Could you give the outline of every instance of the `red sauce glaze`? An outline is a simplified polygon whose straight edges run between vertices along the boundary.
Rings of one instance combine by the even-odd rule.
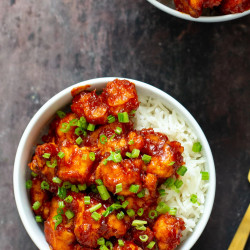
[[[149,212],[156,209],[159,196],[158,187],[170,176],[177,176],[176,169],[183,164],[183,148],[179,142],[169,140],[167,136],[161,133],[157,133],[151,128],[138,131],[133,128],[133,122],[121,123],[117,121],[117,113],[122,112],[130,112],[137,109],[139,105],[135,85],[129,81],[117,79],[107,84],[101,95],[97,95],[95,90],[91,92],[87,91],[88,85],[72,90],[73,101],[71,106],[72,112],[61,118],[57,117],[52,121],[48,135],[43,137],[45,143],[37,146],[35,153],[29,166],[38,176],[32,179],[33,185],[30,192],[32,205],[36,200],[42,204],[39,209],[34,211],[36,215],[41,215],[45,221],[45,235],[51,249],[100,249],[96,241],[103,236],[106,241],[111,241],[115,249],[132,249],[136,250],[145,249],[151,240],[157,242],[153,249],[173,249],[180,243],[181,231],[185,229],[183,220],[166,214],[155,218],[149,218]],[[78,125],[79,118],[84,116],[88,122],[96,125],[94,132]],[[110,197],[106,200],[102,200],[97,188],[98,185],[104,185]],[[145,230],[139,230],[132,226],[133,220],[143,220],[147,222]],[[98,204],[102,206],[95,211],[101,216],[96,221],[89,209]],[[62,221],[55,230],[55,217],[62,214]],[[41,184],[45,180],[49,185],[48,190],[41,190]],[[115,115],[116,122],[109,123],[107,119],[108,115]],[[144,154],[151,156],[150,162],[144,162],[142,158]],[[140,235],[148,235],[148,240],[144,243],[140,239]],[[118,238],[125,242],[123,247],[118,246]],[[122,190],[116,194],[118,184],[122,184]],[[65,124],[71,124],[66,131],[62,129]],[[64,206],[62,210],[58,209],[59,205],[63,200]],[[73,218],[67,218],[66,213],[73,213]],[[90,204],[85,204],[86,197],[90,197]],[[133,150],[139,150],[138,155],[132,155]],[[138,192],[145,192],[143,197],[138,197]],[[137,214],[142,207],[144,211],[142,215]],[[106,216],[102,214],[107,210],[111,211]],[[83,184],[87,184],[86,189],[81,190]],[[131,188],[132,184],[137,188],[136,192]],[[129,214],[128,209],[133,210],[134,214]],[[128,203],[126,207],[122,207],[123,202]],[[46,152],[50,157],[43,157]],[[59,178],[59,182],[55,181],[54,177]],[[81,128],[83,133],[77,134]],[[165,233],[159,233],[158,228]],[[99,140],[102,136],[104,141]],[[80,138],[80,142],[75,141]],[[67,197],[71,197],[69,202]]]

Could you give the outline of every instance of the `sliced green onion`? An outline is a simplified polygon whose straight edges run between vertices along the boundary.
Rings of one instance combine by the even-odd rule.
[[[118,239],[118,245],[121,246],[121,247],[125,245],[123,240],[122,239]]]
[[[65,215],[68,219],[72,219],[74,216],[75,215],[74,212],[73,212],[69,210],[68,209],[65,213]]]
[[[133,220],[132,225],[133,226],[137,226],[135,227],[139,226],[142,226],[147,224],[147,221],[139,220]]]
[[[120,183],[116,185],[116,192],[114,193],[118,193],[122,191],[122,183]]]
[[[136,195],[140,198],[146,197],[145,196],[145,189],[142,189],[142,191],[141,191]]]
[[[36,222],[40,223],[38,222],[43,222],[43,220],[41,216],[35,216],[35,217]]]
[[[96,185],[92,184],[90,187],[92,192],[97,193],[98,193],[98,191]]]
[[[50,187],[48,182],[44,181],[42,181],[41,185],[41,189],[44,190],[49,190],[49,186]]]
[[[144,210],[145,209],[142,208],[138,209],[137,214],[140,216],[142,216],[144,212]]]
[[[110,207],[114,210],[117,210],[123,207],[122,206],[121,204],[113,203]]]
[[[131,110],[130,115],[132,115],[136,113],[136,110]]]
[[[32,187],[32,180],[28,180],[27,182],[26,180],[26,188],[29,189]]]
[[[87,134],[86,131],[79,127],[75,129],[75,133],[77,136],[84,135],[86,138]]]
[[[114,153],[113,157],[113,161],[116,163],[118,163],[122,161],[122,157],[120,153]]]
[[[35,210],[36,210],[40,208],[41,204],[39,201],[35,201],[37,202],[34,202],[32,207],[34,211]]]
[[[153,219],[157,217],[158,215],[157,211],[155,210],[150,210],[150,211],[148,215],[150,219]]]
[[[55,231],[57,227],[57,226],[62,223],[62,215],[58,214],[57,215],[53,217],[53,219],[55,223]]]
[[[176,188],[180,188],[183,184],[183,181],[178,179],[177,179],[174,184],[176,187]]]
[[[120,127],[116,127],[115,132],[118,136],[119,135],[122,133],[122,128]]]
[[[62,215],[64,212],[62,208],[57,208],[57,214],[58,214]]]
[[[115,117],[111,115],[110,115],[106,118],[108,119],[108,123],[112,123],[115,122]]]
[[[77,126],[81,128],[83,130],[87,128],[87,122],[85,118],[86,117],[80,117],[80,118],[77,123]]]
[[[195,152],[200,152],[202,148],[202,144],[201,146],[200,142],[197,142],[193,144],[192,151]]]
[[[147,248],[152,249],[156,243],[153,241],[151,241],[147,246]]]
[[[43,156],[43,158],[49,159],[51,155],[50,153],[44,153]]]
[[[60,131],[64,133],[67,133],[70,129],[71,128],[69,124],[67,123],[62,123],[62,125]]]
[[[118,220],[122,220],[124,218],[125,214],[121,211],[121,212],[117,214],[117,218]]]
[[[166,194],[164,189],[159,189],[158,191],[160,195],[161,196],[167,195]]]
[[[63,183],[62,187],[66,189],[70,189],[72,185],[69,181],[67,181]]]
[[[95,129],[95,125],[93,124],[92,124],[89,123],[87,127],[87,130],[92,131],[96,130]]]
[[[139,238],[142,242],[146,242],[148,239],[149,238],[148,235],[140,235]]]
[[[146,164],[150,162],[152,157],[146,154],[145,153],[142,157],[142,159],[144,162]]]
[[[178,171],[176,171],[178,175],[183,176],[184,176],[187,170],[186,166],[181,166],[181,167],[176,170]]]
[[[132,154],[130,152],[126,152],[126,154],[125,154],[128,158],[132,158]]]
[[[129,191],[133,193],[137,193],[140,187],[140,185],[138,185],[132,184],[129,189]]]
[[[35,177],[39,174],[36,174],[36,173],[32,171],[31,174],[32,177]]]
[[[168,166],[171,166],[175,164],[175,161],[173,161],[169,163]]]
[[[133,209],[129,209],[126,211],[129,216],[132,217],[135,215],[135,211]]]
[[[65,112],[59,110],[59,111],[56,112],[56,113],[59,117],[60,118],[62,119],[63,118],[66,116]]]
[[[193,194],[192,194],[190,198],[190,201],[195,204],[197,201],[197,195]]]
[[[66,192],[67,194],[66,188],[62,187],[58,187],[58,189],[57,196],[58,194],[59,198],[64,199],[66,198]]]
[[[156,208],[156,211],[161,214],[165,214],[165,213],[169,212],[170,208],[169,207],[166,203],[162,202],[159,202],[159,203]]]
[[[129,116],[127,112],[122,112],[124,113],[118,113],[118,121],[122,123],[128,123],[129,121]]]
[[[85,184],[78,184],[78,187],[79,191],[83,191],[87,189],[87,185]]]
[[[164,183],[165,186],[168,187],[172,187],[174,185],[175,181],[175,179],[171,177],[167,179]]]
[[[180,190],[174,185],[170,188],[177,193],[180,193]]]
[[[118,195],[117,198],[119,200],[124,201],[125,197],[124,199],[124,196],[122,196]]]
[[[76,142],[79,146],[83,141],[81,137],[80,137],[79,136],[76,140]]]
[[[64,158],[65,154],[64,152],[60,152],[59,151],[58,156],[60,159]]]
[[[202,180],[209,180],[209,173],[207,172],[203,172],[202,170],[201,174],[202,176]]]
[[[69,123],[70,126],[77,126],[78,122],[78,119],[75,118],[75,119],[70,120]]]
[[[175,216],[177,212],[177,208],[170,208],[169,213],[171,215]]]
[[[108,161],[107,159],[104,159],[102,163],[105,165],[107,165]]]
[[[137,158],[139,156],[140,152],[140,150],[138,149],[133,149],[131,155],[132,158]]]
[[[90,152],[89,154],[89,158],[91,161],[95,161],[95,153],[94,152]]]
[[[110,198],[110,194],[109,193],[104,185],[99,185],[101,186],[97,186],[98,191],[103,201],[104,200],[108,200]]]
[[[73,197],[70,195],[65,198],[65,202],[70,203],[73,201]]]
[[[106,247],[107,247],[111,250],[113,249],[113,244],[109,241],[106,242]]]
[[[101,216],[99,213],[95,212],[93,212],[91,216],[95,221],[96,221],[100,220]]]
[[[84,204],[89,205],[90,203],[90,196],[84,196]]]
[[[101,245],[99,249],[102,250],[110,250],[104,245],[102,245],[102,247]]]
[[[129,145],[133,145],[134,144],[134,140],[130,140],[128,143]]]
[[[105,239],[102,237],[98,239],[97,242],[98,245],[105,245]]]
[[[57,165],[57,163],[56,158],[52,164],[51,163],[50,161],[46,161],[46,165],[51,168],[55,168]]]
[[[137,225],[136,230],[146,231],[146,227],[142,225],[138,226]]]
[[[79,191],[77,187],[75,186],[77,185],[72,185],[71,187],[71,191],[78,193]]]
[[[122,208],[124,208],[124,209],[129,205],[129,201],[124,201],[122,204]]]
[[[107,207],[107,208],[103,213],[102,215],[105,217],[106,217],[115,210],[114,209],[114,208],[110,206],[111,207]]]
[[[105,144],[107,142],[107,138],[103,133],[101,136],[100,134],[100,139],[99,139],[101,144]]]
[[[62,209],[66,206],[65,205],[63,201],[59,201],[58,203],[58,207],[61,209]]]
[[[103,204],[99,203],[98,204],[90,208],[89,210],[91,213],[96,211],[103,206],[101,205]]]
[[[94,181],[99,185],[103,185],[103,183],[101,179],[98,179]]]
[[[63,181],[61,179],[57,177],[53,177],[52,181],[55,183],[59,184]]]
[[[115,135],[114,133],[110,138],[111,141],[114,139]]]
[[[83,154],[82,156],[82,160],[87,160],[87,154]]]

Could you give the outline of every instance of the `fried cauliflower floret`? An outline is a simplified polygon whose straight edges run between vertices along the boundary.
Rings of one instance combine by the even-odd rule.
[[[176,10],[177,10],[184,13],[190,14],[191,16],[196,18],[200,16],[202,12],[203,0],[174,0],[176,8]]]
[[[56,144],[52,143],[44,143],[46,144],[38,145],[35,152],[35,154],[32,160],[29,164],[30,169],[41,176],[46,178],[49,182],[52,182],[52,180],[55,175],[55,167],[57,164],[57,160],[58,148]],[[42,156],[46,153],[50,155],[48,159]],[[53,167],[48,167],[48,164],[45,163],[49,161],[52,166]]]
[[[40,207],[39,208],[35,210],[32,208],[33,210],[36,215],[41,215],[44,220],[48,219],[50,206],[49,196],[48,192],[46,190],[42,190],[41,187],[42,180],[37,177],[32,179],[32,186],[30,190],[30,193],[31,205],[38,201],[40,203]]]
[[[152,197],[156,196],[156,192],[157,188],[158,180],[156,176],[154,174],[148,173],[145,177],[143,183],[144,181],[144,187],[148,189],[149,192]]]
[[[131,241],[124,241],[123,239],[124,245],[125,246],[120,246],[117,244],[115,245],[113,249],[116,250],[142,250],[142,248],[138,246]]]
[[[127,141],[129,145],[129,151],[133,151],[131,150],[136,149],[142,150],[140,149],[143,148],[144,144],[144,140],[142,135],[141,135],[136,131],[132,131],[128,134]]]
[[[180,243],[180,239],[182,235],[182,231],[185,229],[184,222],[181,218],[175,217],[168,214],[163,215],[159,216],[153,227],[154,234],[157,240],[159,250],[172,250],[176,248]]]
[[[120,80],[116,79],[113,81],[108,83],[106,87],[103,91],[102,95],[104,99],[109,107],[109,114],[117,116],[119,112],[120,113],[125,112],[129,113],[133,110],[136,110],[139,106],[138,98],[136,90],[134,83],[132,83],[127,80]]]
[[[107,123],[108,111],[108,106],[103,100],[102,96],[98,96],[95,91],[91,91],[93,92],[82,92],[74,96],[71,107],[71,110],[75,113],[80,117],[83,116],[86,118],[87,122],[94,124],[103,124]]]
[[[221,6],[220,5],[221,12],[225,14],[229,14],[240,13],[250,9],[250,1],[248,0],[223,0]]]
[[[64,153],[65,155],[63,158],[58,160],[58,166],[57,175],[61,180],[65,181],[69,181],[73,183],[85,183],[89,178],[90,177],[93,164],[93,161],[90,160],[89,155],[90,151],[87,147],[79,148],[78,146],[74,145],[69,145],[66,147],[61,146],[60,151]]]
[[[116,191],[116,185],[122,183],[122,191],[118,193],[120,194],[118,195],[130,195],[134,194],[130,192],[129,189],[132,184],[140,185],[138,192],[141,190],[142,183],[141,174],[142,164],[142,160],[138,159],[126,159],[121,162],[117,163],[110,161],[109,160],[105,166],[102,162],[97,168],[96,171],[96,179],[101,179],[106,187],[110,192],[115,193]]]
[[[62,223],[59,224],[55,230],[55,220],[52,218],[57,215],[57,213],[59,198],[55,197],[52,200],[50,209],[50,213],[48,219],[45,221],[44,226],[44,230],[46,239],[52,249],[57,250],[63,249],[68,250],[73,250],[76,239],[74,234],[73,231],[74,226],[73,221],[75,219],[70,219],[69,221],[63,213],[62,218],[63,218]],[[66,208],[64,208],[64,213],[66,210]]]

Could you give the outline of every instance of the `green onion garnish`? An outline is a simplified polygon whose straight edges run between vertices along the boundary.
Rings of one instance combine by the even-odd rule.
[[[202,180],[209,180],[209,173],[207,172],[201,172],[202,178]]]
[[[98,193],[98,191],[96,185],[92,184],[90,187],[92,192],[97,193]]]
[[[200,152],[202,148],[202,144],[201,146],[200,142],[197,142],[193,144],[192,151],[195,152]]]
[[[136,195],[140,198],[146,197],[145,196],[145,189],[142,189],[142,191],[141,191]]]
[[[131,155],[132,158],[137,158],[139,156],[140,152],[140,150],[138,149],[133,149]]]
[[[96,211],[103,206],[101,205],[103,204],[99,203],[98,204],[90,208],[89,210],[91,213]]]
[[[168,187],[172,187],[173,186],[175,182],[174,178],[171,177],[167,179],[164,183],[165,186]]]
[[[87,127],[87,130],[92,131],[96,130],[95,129],[95,125],[93,124],[92,124],[89,123]]]
[[[142,157],[142,159],[146,165],[148,163],[151,161],[151,156],[150,156],[146,154],[145,153]]]
[[[107,137],[103,134],[101,135],[100,136],[100,142],[101,144],[105,144],[107,141]]]
[[[78,187],[79,191],[83,191],[87,189],[87,185],[85,184],[78,184]]]
[[[120,127],[116,127],[115,132],[118,136],[119,135],[122,133],[122,128]]]
[[[121,211],[121,212],[117,214],[117,218],[118,220],[122,220],[124,218],[125,214]]]
[[[177,208],[170,208],[169,213],[171,215],[175,216],[177,212]]]
[[[164,196],[166,194],[164,189],[159,189],[158,191],[160,195],[160,196]]]
[[[115,117],[111,115],[110,115],[106,118],[108,119],[108,123],[112,123],[115,122]]]
[[[114,133],[110,138],[111,141],[114,139],[115,135]]]
[[[193,194],[192,194],[190,198],[190,201],[195,204],[197,201],[197,195]]]
[[[26,180],[26,188],[29,189],[32,187],[32,180],[28,180],[27,182]]]
[[[124,208],[124,209],[129,205],[129,201],[124,201],[122,204],[122,208]]]
[[[96,221],[100,220],[101,216],[99,213],[95,212],[93,212],[91,216],[95,221]]]
[[[48,182],[44,181],[42,181],[41,185],[41,189],[44,190],[49,190],[49,186],[50,187]]]
[[[72,219],[74,217],[74,213],[72,211],[68,210],[65,212],[65,216],[69,219]]]
[[[59,152],[58,155],[58,156],[61,160],[65,155],[65,153],[63,152]]]
[[[82,130],[83,129],[79,127],[75,129],[75,133],[78,137],[79,136],[85,132],[86,131]]]
[[[178,168],[176,172],[177,172],[177,174],[181,175],[179,176],[184,176],[187,170],[186,166],[180,166],[182,167]]]
[[[168,166],[171,166],[175,164],[175,161],[173,161],[169,163]]]
[[[67,123],[62,123],[62,125],[60,131],[64,133],[67,133],[70,129],[71,128],[69,124]]]
[[[102,237],[98,239],[97,242],[98,245],[105,245],[105,239]]]
[[[132,158],[132,154],[130,152],[126,152],[126,154],[125,154],[128,158]]]
[[[62,215],[58,214],[57,215],[53,217],[53,219],[55,223],[55,231],[57,227],[61,222],[62,224]]]
[[[118,121],[122,123],[128,123],[129,121],[129,116],[127,112],[122,112],[124,113],[118,113]]]
[[[63,181],[61,179],[57,177],[53,177],[52,181],[55,183],[59,184]]]
[[[102,245],[102,247],[101,245],[99,249],[102,250],[110,250],[104,245]]]
[[[78,119],[75,118],[75,119],[70,120],[69,123],[70,126],[77,126],[78,122]]]
[[[95,153],[94,152],[90,152],[89,154],[89,158],[91,161],[95,161]]]
[[[60,118],[62,119],[63,118],[66,116],[65,112],[59,110],[59,111],[56,112],[56,113],[59,117]]]
[[[32,177],[35,177],[39,174],[37,174],[32,171],[31,174]]]
[[[103,183],[101,179],[98,179],[94,181],[99,185],[103,185]]]
[[[70,195],[65,198],[65,202],[70,203],[73,201],[73,197]]]
[[[138,185],[132,184],[129,189],[129,191],[133,193],[137,193],[140,187],[140,185]]]
[[[132,141],[131,139],[128,143],[129,145],[133,145],[134,143],[133,139]]]
[[[170,210],[169,206],[165,203],[163,202],[159,202],[156,208],[156,211],[161,214],[165,214],[166,213]]]
[[[38,222],[43,222],[43,220],[41,216],[35,216],[35,217],[36,222],[40,223]]]
[[[180,188],[183,184],[183,182],[184,181],[180,180],[177,179],[174,184],[176,187],[176,188]]]
[[[147,246],[147,248],[152,249],[156,243],[153,241],[151,241]]]
[[[58,214],[62,215],[64,212],[62,208],[57,208],[57,214]]]
[[[90,196],[84,196],[84,204],[89,205],[90,203]]]
[[[58,194],[59,198],[64,199],[66,198],[66,192],[67,194],[66,188],[62,187],[58,187],[58,189],[57,196]]]
[[[61,209],[62,209],[66,206],[65,205],[63,201],[59,201],[58,203],[58,207]]]
[[[71,191],[78,193],[79,191],[77,187],[75,186],[77,185],[72,185],[71,187]]]
[[[124,247],[124,241],[120,239],[118,239],[118,245],[122,247],[123,245]]]
[[[57,161],[56,158],[52,164],[51,163],[50,161],[46,161],[46,165],[51,168],[55,168],[57,165]]]
[[[114,193],[118,193],[122,191],[122,183],[120,183],[116,185],[116,192]]]
[[[66,189],[70,189],[72,185],[69,181],[67,181],[63,183],[62,187]]]
[[[146,242],[148,239],[149,238],[148,235],[140,235],[139,238],[142,242]]]
[[[104,200],[108,200],[110,198],[110,194],[109,193],[104,185],[101,185],[97,186],[98,191],[103,201]]]
[[[157,217],[158,215],[157,211],[155,210],[150,210],[150,211],[148,215],[150,219],[153,219]]]
[[[138,209],[137,214],[140,216],[142,216],[144,212],[144,210],[145,209],[142,208]]]
[[[85,118],[86,117],[80,117],[80,118],[77,123],[77,126],[81,128],[83,130],[87,128],[87,122]]]
[[[44,153],[43,156],[43,158],[49,159],[51,155],[50,153]]]
[[[135,211],[133,209],[129,209],[125,212],[127,212],[128,216],[133,217],[135,215]]]
[[[107,247],[111,250],[113,250],[113,244],[109,241],[106,242],[106,247]]]
[[[139,226],[142,226],[148,223],[146,222],[148,221],[138,220],[133,220],[132,225],[133,226],[137,226],[135,227]]]
[[[79,146],[83,141],[81,137],[80,137],[79,136],[76,140],[76,142]]]
[[[34,202],[32,207],[34,211],[35,210],[36,210],[40,208],[41,204],[39,201],[35,201],[37,202]]]
[[[124,196],[122,196],[118,195],[117,198],[119,200],[124,201],[125,197],[124,199]]]

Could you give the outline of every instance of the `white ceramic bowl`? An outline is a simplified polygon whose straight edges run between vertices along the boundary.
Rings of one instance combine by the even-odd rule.
[[[32,119],[25,130],[19,144],[16,155],[13,177],[14,191],[17,207],[22,221],[28,233],[33,241],[39,249],[50,250],[45,238],[42,227],[35,221],[33,213],[31,209],[28,192],[25,187],[26,180],[30,178],[30,171],[27,165],[30,161],[34,151],[34,147],[37,143],[41,131],[48,123],[55,114],[55,112],[70,103],[72,99],[71,94],[71,90],[76,87],[88,84],[91,85],[91,89],[103,89],[108,82],[113,80],[116,78],[99,78],[82,82],[67,88],[54,96],[42,106]],[[204,213],[201,217],[194,231],[187,240],[184,241],[179,248],[183,250],[190,249],[198,239],[205,227],[210,216],[213,205],[215,193],[215,169],[212,154],[206,138],[199,125],[188,111],[178,102],[173,98],[164,92],[150,85],[131,79],[127,79],[135,83],[139,95],[150,95],[158,98],[170,109],[175,109],[181,116],[185,118],[186,122],[192,127],[203,147],[205,155],[207,159],[207,167],[210,174],[210,184],[206,199]]]
[[[189,20],[189,21],[202,22],[208,23],[221,22],[228,21],[242,17],[247,15],[250,14],[250,10],[246,11],[242,13],[232,14],[223,15],[215,16],[201,16],[198,18],[194,18],[187,14],[177,11],[174,6],[173,1],[168,0],[168,4],[164,4],[160,2],[157,0],[146,0],[149,2],[159,9],[167,13],[182,19]]]

